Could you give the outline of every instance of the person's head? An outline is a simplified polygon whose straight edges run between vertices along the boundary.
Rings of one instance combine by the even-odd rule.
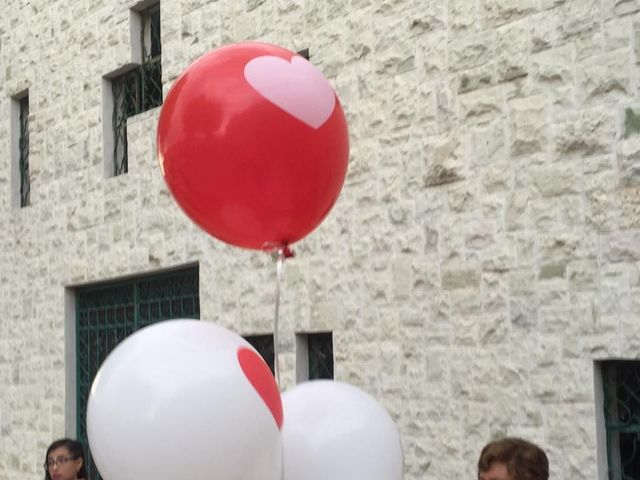
[[[548,459],[544,451],[535,444],[519,438],[505,438],[490,442],[482,450],[478,463],[478,480],[548,480],[549,474],[549,466]]]
[[[44,467],[45,469],[45,480],[64,480],[87,479],[84,452],[80,442],[67,438],[63,438],[55,441],[49,446],[46,452]]]

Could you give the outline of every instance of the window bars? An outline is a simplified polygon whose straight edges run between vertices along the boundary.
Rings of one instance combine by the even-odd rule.
[[[609,361],[602,364],[602,375],[604,399],[604,412],[606,432],[607,455],[609,474],[609,480],[635,480],[640,478],[640,361]]]
[[[134,280],[128,282],[78,289],[76,293],[76,381],[78,438],[88,448],[86,417],[86,409],[91,385],[102,363],[110,352],[126,337],[143,327],[158,322],[175,318],[200,318],[198,267]],[[100,480],[99,474],[90,455],[86,460],[90,478]]]
[[[20,206],[23,207],[30,205],[30,186],[29,163],[29,97],[26,95],[19,100],[19,118],[20,128],[18,145],[19,147],[19,162],[20,184]]]
[[[112,80],[112,89],[114,109],[112,118],[114,135],[113,154],[115,176],[128,172],[128,155],[126,126],[128,118],[161,105],[163,101],[162,85],[160,3],[140,12],[141,26],[142,64],[134,69]]]
[[[263,358],[269,367],[272,373],[274,373],[274,359],[275,355],[274,344],[274,334],[266,334],[264,335],[253,335],[244,337],[256,350]]]
[[[334,379],[334,364],[333,355],[332,332],[326,333],[318,333],[308,334],[307,338],[308,344],[308,366],[309,380],[320,379]]]

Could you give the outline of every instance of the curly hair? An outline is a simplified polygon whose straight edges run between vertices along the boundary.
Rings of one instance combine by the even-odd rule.
[[[497,462],[504,463],[512,480],[548,480],[549,476],[549,464],[547,456],[541,448],[530,442],[520,438],[504,438],[488,443],[482,450],[478,463],[478,473],[484,472],[490,469],[492,463]]]

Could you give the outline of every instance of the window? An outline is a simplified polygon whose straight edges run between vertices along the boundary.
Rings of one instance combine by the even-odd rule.
[[[333,346],[332,332],[322,332],[320,333],[296,334],[296,379],[297,383],[309,380],[322,379],[334,379],[334,373]]]
[[[333,379],[334,374],[333,369],[333,353],[332,332],[326,333],[316,333],[307,335],[308,349],[308,357],[309,379]]]
[[[76,289],[76,375],[77,435],[88,450],[86,423],[86,408],[92,382],[105,357],[125,338],[142,327],[165,320],[177,318],[200,318],[199,298],[198,267],[123,282]],[[101,479],[89,453],[87,460],[89,477],[95,480]]]
[[[161,59],[161,38],[160,5],[156,4],[141,11],[132,13],[139,21],[140,28],[139,47],[133,50],[140,50],[141,64],[132,69],[111,78],[112,102],[113,106],[112,119],[112,130],[113,174],[117,176],[128,172],[128,155],[126,126],[128,118],[161,105],[163,101]]]
[[[12,147],[13,191],[13,199],[12,204],[16,206],[23,207],[30,205],[30,184],[29,159],[29,96],[27,91],[13,98],[12,103],[11,121],[12,125]]]
[[[21,207],[24,207],[30,204],[30,187],[29,164],[29,97],[27,93],[25,96],[20,99],[19,105],[20,113],[19,117],[20,125],[19,148],[20,191]]]
[[[265,361],[269,367],[272,373],[274,373],[274,336],[271,334],[266,334],[264,335],[257,335],[245,336],[244,338],[255,348]]]
[[[618,360],[601,362],[602,392],[602,401],[604,412],[604,424],[606,436],[606,454],[609,480],[632,480],[640,478],[640,361],[627,361]]]

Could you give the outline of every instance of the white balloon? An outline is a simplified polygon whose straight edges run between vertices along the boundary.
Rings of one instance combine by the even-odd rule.
[[[403,455],[399,431],[385,409],[370,395],[351,385],[334,381],[319,380],[300,384],[282,395],[284,418],[282,432],[284,455],[284,480],[400,480],[403,476]]]
[[[282,444],[276,416],[247,377],[239,361],[238,352],[244,347],[251,349],[250,357],[255,351],[247,342],[235,333],[207,322],[191,320],[173,320],[146,327],[123,341],[105,360],[92,385],[87,410],[87,429],[92,455],[104,480],[172,480],[183,479],[196,480],[227,479],[258,480],[281,480],[282,462]],[[264,382],[270,382],[269,378],[260,378]],[[279,393],[276,402],[280,406]]]

